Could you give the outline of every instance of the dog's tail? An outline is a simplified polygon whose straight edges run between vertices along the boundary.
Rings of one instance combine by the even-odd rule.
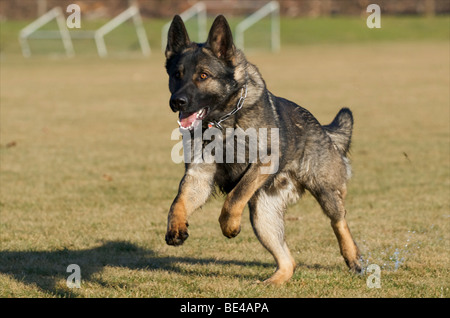
[[[328,125],[324,125],[323,127],[340,152],[345,156],[346,156],[350,149],[351,140],[353,124],[353,116],[351,111],[347,108],[342,108],[331,123]]]

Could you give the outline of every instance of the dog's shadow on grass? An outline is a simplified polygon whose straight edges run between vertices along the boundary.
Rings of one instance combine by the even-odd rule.
[[[187,270],[183,264],[196,265],[206,265],[211,264],[248,266],[273,267],[275,264],[259,262],[249,262],[234,260],[219,260],[211,258],[182,257],[164,256],[148,249],[141,248],[134,244],[124,241],[112,241],[105,243],[98,247],[84,250],[74,250],[64,249],[56,251],[0,251],[0,273],[5,274],[22,283],[38,287],[43,291],[58,297],[70,297],[77,296],[75,289],[67,288],[65,282],[72,273],[67,271],[70,264],[77,264],[80,268],[82,283],[91,282],[108,285],[98,274],[106,267],[121,267],[131,269],[154,271],[158,270],[186,274],[191,273],[195,275],[196,269]],[[237,274],[240,278],[255,280],[262,278],[249,274]],[[217,276],[217,272],[211,272],[211,276]]]

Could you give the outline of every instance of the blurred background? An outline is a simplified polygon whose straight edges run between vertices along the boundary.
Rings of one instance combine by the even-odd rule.
[[[312,17],[342,15],[359,15],[364,14],[368,5],[374,2],[383,8],[383,14],[396,15],[425,15],[429,16],[446,14],[450,13],[450,3],[445,0],[400,0],[396,1],[382,0],[375,1],[365,0],[279,0],[282,15],[290,17]],[[65,7],[72,3],[79,4],[84,14],[86,19],[99,18],[110,18],[124,10],[130,5],[130,0],[95,0],[81,1],[59,0],[19,0],[13,1],[1,0],[1,19],[32,19],[40,16],[50,9],[56,6]],[[191,0],[136,0],[131,2],[139,5],[142,15],[149,18],[172,17],[175,12],[183,12],[199,1]],[[242,15],[252,13],[255,8],[268,1],[248,0],[203,0],[211,14]]]
[[[139,15],[143,20],[143,24],[150,47],[159,50],[165,41],[162,32],[174,14],[188,13],[186,22],[192,40],[203,41],[200,37],[206,34],[206,24],[201,19],[205,14],[209,20],[222,13],[226,15],[234,32],[239,23],[266,5],[270,1],[258,0],[207,0],[203,1],[185,0],[123,0],[99,1],[91,0],[81,1],[59,0],[20,0],[14,1],[0,0],[1,43],[0,52],[4,54],[9,52],[14,53],[20,49],[17,39],[19,31],[30,23],[56,7],[62,8],[62,18],[67,18],[70,14],[65,11],[70,4],[78,4],[81,10],[82,27],[78,29],[70,29],[75,53],[82,54],[97,52],[92,36],[87,33],[96,31],[133,5],[139,7]],[[395,1],[383,0],[377,1],[386,25],[378,32],[371,32],[362,21],[368,17],[367,6],[374,1],[366,0],[282,0],[274,2],[278,5],[277,11],[278,39],[283,45],[296,44],[384,40],[403,40],[419,38],[431,38],[442,37],[448,24],[441,18],[450,14],[450,2],[445,0],[399,0]],[[129,19],[123,23],[118,25],[106,35],[107,45],[111,52],[140,50],[136,37],[133,21]],[[272,28],[271,23],[272,12],[267,12],[258,20],[253,22],[245,33],[246,48],[270,48],[269,41]],[[54,39],[49,35],[39,36],[33,33],[29,39],[29,45],[34,54],[60,52],[63,46],[61,41],[54,41],[61,35],[54,33]],[[32,31],[58,30],[57,19],[53,18]],[[438,28],[432,17],[438,17],[436,21],[442,21]],[[393,16],[397,22],[389,29]],[[195,12],[195,7],[201,4],[202,9]],[[191,12],[194,6],[194,12],[187,13],[191,8]]]

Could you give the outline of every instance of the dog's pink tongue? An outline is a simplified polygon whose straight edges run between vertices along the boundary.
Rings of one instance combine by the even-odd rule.
[[[179,120],[181,125],[183,128],[187,128],[191,126],[195,121],[198,113],[194,112],[195,113],[180,112],[180,116]]]

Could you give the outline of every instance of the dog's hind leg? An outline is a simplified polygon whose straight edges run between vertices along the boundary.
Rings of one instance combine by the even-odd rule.
[[[287,246],[285,239],[285,233],[284,216],[285,204],[281,197],[269,195],[261,190],[253,197],[249,203],[250,213],[250,217],[254,232],[263,246],[272,254],[277,264],[277,271],[264,283],[276,284],[276,285],[284,283],[292,277],[296,264]]]
[[[351,234],[345,218],[346,211],[343,203],[346,191],[344,185],[344,189],[338,190],[322,189],[312,194],[316,197],[324,212],[331,220],[331,225],[336,236],[340,247],[340,251],[347,265],[351,271],[357,272],[361,272],[361,266],[360,262],[361,254]]]

